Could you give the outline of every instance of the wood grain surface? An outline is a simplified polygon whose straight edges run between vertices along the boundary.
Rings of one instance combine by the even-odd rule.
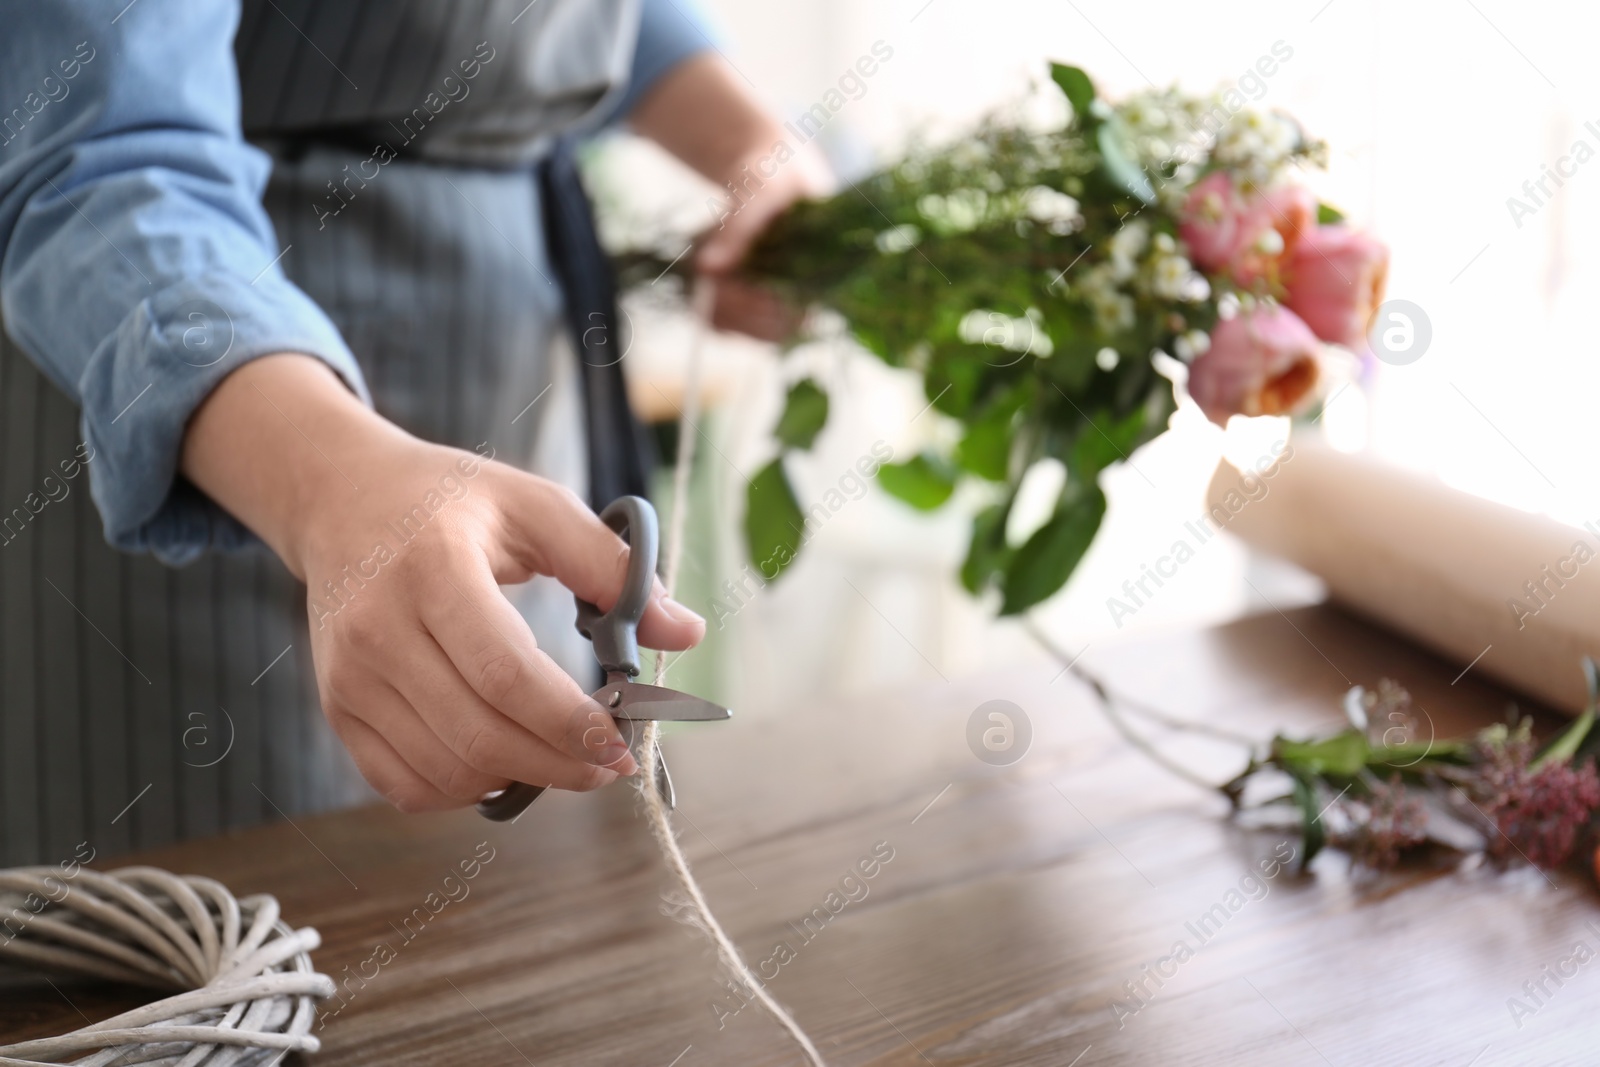
[[[1379,878],[1352,876],[1342,857],[1326,853],[1303,878],[1290,867],[1262,877],[1289,836],[1230,823],[1224,802],[1170,777],[1110,731],[1082,684],[1049,668],[917,685],[846,704],[679,731],[668,747],[681,802],[677,823],[711,901],[751,962],[767,964],[770,984],[836,1065],[1286,1065],[1490,1067],[1600,1063],[1594,1014],[1600,963],[1568,964],[1577,944],[1600,949],[1600,902],[1588,875],[1434,864]],[[235,893],[273,892],[290,922],[323,932],[316,964],[345,985],[344,1006],[325,1016],[318,1065],[782,1065],[801,1059],[771,1020],[718,984],[704,941],[663,913],[664,870],[625,787],[598,795],[550,794],[515,825],[492,825],[467,812],[416,818],[368,808],[209,839],[139,857],[141,861],[222,879]],[[1511,697],[1462,671],[1325,606],[1090,650],[1083,660],[1118,690],[1162,709],[1261,735],[1334,727],[1344,689],[1390,676],[1409,686],[1441,735],[1500,717]],[[12,975],[0,980],[0,1038],[14,1040],[56,1032],[138,1002],[122,990]],[[1011,700],[1031,724],[1031,748],[1011,767],[989,767],[968,748],[968,719],[981,703]],[[1211,742],[1179,741],[1169,750],[1223,778],[1239,756]],[[1510,997],[1533,1009],[1513,1018]]]

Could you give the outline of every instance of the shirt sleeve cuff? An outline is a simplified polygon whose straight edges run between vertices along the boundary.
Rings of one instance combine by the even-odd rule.
[[[123,551],[148,551],[168,565],[184,565],[211,549],[237,548],[257,540],[244,526],[181,477],[178,470],[182,443],[191,415],[225,376],[256,357],[287,351],[322,359],[370,406],[371,400],[356,360],[330,320],[307,296],[274,269],[250,283],[230,274],[200,275],[167,288],[137,306],[93,355],[81,380],[84,435],[90,450],[91,494],[102,515],[108,543]]]

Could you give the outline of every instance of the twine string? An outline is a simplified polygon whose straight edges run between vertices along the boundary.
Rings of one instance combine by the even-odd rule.
[[[691,924],[700,929],[714,946],[721,968],[749,993],[800,1046],[812,1067],[826,1067],[822,1056],[804,1030],[755,975],[713,913],[672,828],[666,802],[656,785],[659,723],[648,721],[641,737],[642,768],[636,778],[649,824],[666,863],[690,903]],[[699,381],[705,340],[708,332],[715,295],[714,281],[703,277],[696,282],[692,297],[693,322],[673,477],[673,486],[662,580],[668,595],[673,594],[682,553],[695,437],[699,431]],[[667,672],[666,652],[657,651],[654,666],[654,684],[664,685]]]

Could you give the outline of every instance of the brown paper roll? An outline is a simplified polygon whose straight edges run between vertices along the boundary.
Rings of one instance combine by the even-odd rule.
[[[1365,457],[1340,453],[1320,443],[1296,440],[1268,470],[1240,472],[1224,460],[1215,472],[1207,496],[1214,520],[1254,547],[1292,561],[1323,579],[1334,599],[1465,666],[1477,660],[1473,668],[1570,714],[1580,713],[1588,699],[1580,663],[1585,653],[1600,659],[1600,522],[1576,528],[1455,491],[1436,480]]]

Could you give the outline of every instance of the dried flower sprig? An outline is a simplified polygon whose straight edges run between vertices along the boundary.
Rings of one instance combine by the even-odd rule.
[[[1263,746],[1220,732],[1208,724],[1184,722],[1120,698],[1032,624],[1031,635],[1095,691],[1108,718],[1124,737],[1162,766],[1193,784],[1222,793],[1237,814],[1287,803],[1299,811],[1302,868],[1326,847],[1345,852],[1360,868],[1389,869],[1411,853],[1430,846],[1482,852],[1497,863],[1524,861],[1542,869],[1559,868],[1582,849],[1592,855],[1600,838],[1599,732],[1595,728],[1600,676],[1592,659],[1582,660],[1590,694],[1587,710],[1541,749],[1532,738],[1532,721],[1512,711],[1511,722],[1492,725],[1467,738],[1442,739],[1419,729],[1418,707],[1400,684],[1384,679],[1373,691],[1354,686],[1346,695],[1344,707],[1349,726],[1332,736],[1306,740],[1277,736]],[[1130,724],[1124,710],[1167,729],[1238,741],[1252,750],[1246,766],[1230,780],[1217,785],[1160,750]]]

